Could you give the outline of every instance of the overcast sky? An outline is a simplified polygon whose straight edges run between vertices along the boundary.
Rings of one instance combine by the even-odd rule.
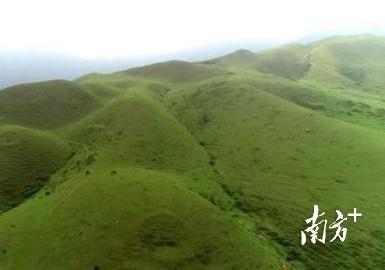
[[[59,51],[78,55],[89,58],[94,57],[139,56],[171,53],[193,47],[202,46],[220,42],[248,40],[292,41],[310,34],[321,32],[340,31],[366,32],[385,29],[384,1],[367,0],[363,1],[347,0],[274,0],[258,1],[238,0],[232,1],[218,0],[98,0],[0,0],[0,49],[15,49]]]

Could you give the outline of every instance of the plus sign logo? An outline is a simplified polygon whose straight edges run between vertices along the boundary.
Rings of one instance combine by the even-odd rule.
[[[350,217],[353,217],[353,222],[356,223],[357,219],[357,217],[362,217],[362,214],[361,213],[357,213],[357,209],[355,208],[354,207],[353,213],[348,213],[349,218]]]
[[[327,230],[333,230],[334,236],[327,242],[332,242],[338,239],[342,242],[344,242],[347,236],[347,228],[343,226],[343,222],[352,217],[355,224],[357,222],[357,218],[362,217],[362,213],[359,213],[355,207],[352,212],[347,214],[346,218],[340,210],[336,210],[337,219],[328,225],[328,220],[324,219],[320,219],[326,214],[320,210],[318,205],[314,205],[313,210],[313,216],[305,220],[305,221],[308,226],[304,231],[301,231],[301,244],[305,245],[308,236],[312,244],[316,244],[318,242],[325,244],[327,241]]]

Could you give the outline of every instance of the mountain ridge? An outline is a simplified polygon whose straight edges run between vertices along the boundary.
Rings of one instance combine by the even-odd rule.
[[[385,40],[380,37],[336,37],[307,45],[288,45],[256,53],[246,50],[239,50],[229,55],[201,62],[169,61],[108,74],[90,74],[71,81],[51,81],[10,87],[0,93],[0,181],[15,190],[15,198],[4,198],[9,188],[0,190],[0,233],[0,268],[9,269],[83,269],[129,269],[134,270],[199,269],[238,270],[265,269],[381,269],[385,259],[385,222],[381,219],[385,185],[383,181],[385,152],[385,94],[381,76],[385,71],[381,57]],[[356,223],[347,222],[348,237],[344,243],[301,246],[299,237],[315,203],[320,206],[330,221],[334,218],[335,210],[351,211],[354,206],[366,216]],[[42,174],[45,180],[35,182]],[[369,75],[360,76],[362,70]]]

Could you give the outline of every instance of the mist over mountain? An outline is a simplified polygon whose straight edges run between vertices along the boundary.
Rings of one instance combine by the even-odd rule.
[[[280,43],[277,41],[250,41],[236,42],[228,42],[213,44],[209,46],[196,47],[170,54],[158,55],[105,58],[86,59],[78,56],[56,52],[44,52],[13,50],[0,50],[0,89],[9,86],[22,83],[32,82],[56,79],[73,79],[89,73],[109,73],[129,68],[167,60],[178,59],[188,61],[198,61],[227,54],[240,48],[243,48],[255,51],[272,47]]]
[[[0,48],[0,89],[17,84],[57,79],[74,79],[89,73],[109,73],[133,67],[151,64],[153,63],[177,59],[185,61],[201,61],[229,54],[239,49],[246,49],[254,52],[274,47],[286,43],[279,40],[249,40],[245,41],[230,41],[212,44],[207,46],[195,47],[168,54],[140,56],[131,56],[107,58],[83,58],[79,56],[59,52],[49,51],[5,50]],[[335,35],[345,35],[357,33],[358,29],[352,30],[318,32],[293,41],[291,43],[307,44],[317,40]],[[385,35],[385,31],[381,29],[362,29],[361,33],[369,33],[377,35]]]

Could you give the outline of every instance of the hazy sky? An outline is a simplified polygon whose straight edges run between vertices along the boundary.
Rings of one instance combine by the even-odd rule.
[[[268,40],[291,41],[313,33],[344,30],[367,31],[374,29],[385,29],[385,1],[324,0],[317,1],[307,0],[273,0],[259,1],[237,0],[233,1],[219,0],[125,0],[5,0],[0,0],[0,49],[50,50],[71,53],[86,57],[145,55],[172,53],[179,50],[219,42],[235,40]]]

